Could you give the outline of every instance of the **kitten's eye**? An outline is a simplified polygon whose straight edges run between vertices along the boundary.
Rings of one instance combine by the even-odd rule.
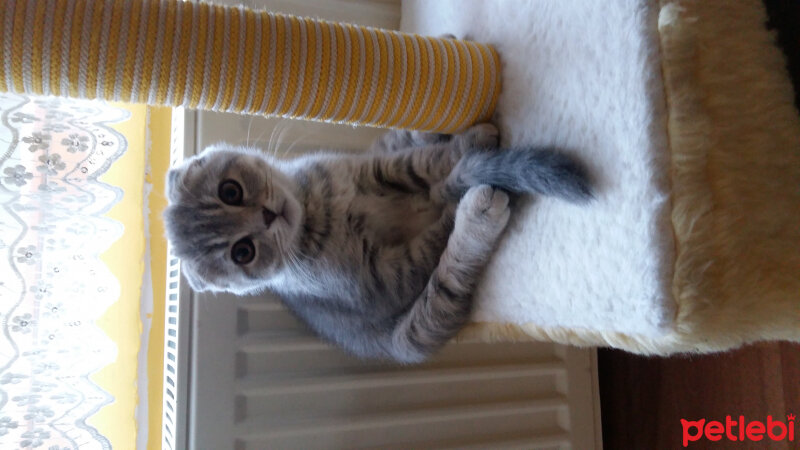
[[[218,195],[221,201],[228,205],[237,206],[242,204],[243,198],[243,191],[241,186],[238,182],[228,179],[219,184]]]
[[[255,258],[255,248],[251,239],[247,238],[243,238],[234,244],[231,251],[231,259],[238,265],[249,264]]]

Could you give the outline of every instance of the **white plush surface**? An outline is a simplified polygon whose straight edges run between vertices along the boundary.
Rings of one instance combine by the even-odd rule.
[[[505,146],[553,146],[569,150],[586,162],[597,183],[597,200],[590,205],[579,207],[544,197],[522,204],[479,289],[475,322],[530,323],[546,327],[564,327],[657,336],[672,329],[675,307],[670,291],[674,253],[669,213],[669,156],[657,26],[658,2],[645,0],[537,0],[493,1],[471,0],[404,0],[402,30],[431,35],[450,34],[492,44],[499,51],[503,65],[503,89],[495,116]]]

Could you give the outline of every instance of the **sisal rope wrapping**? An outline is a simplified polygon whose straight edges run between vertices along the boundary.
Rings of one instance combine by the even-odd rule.
[[[112,100],[341,123],[453,133],[491,117],[500,91],[500,65],[497,53],[490,46],[474,42],[422,36],[233,7],[173,0],[7,0],[0,2],[0,91]]]

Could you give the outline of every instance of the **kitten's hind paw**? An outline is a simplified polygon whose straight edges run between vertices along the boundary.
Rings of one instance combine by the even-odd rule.
[[[510,215],[509,199],[508,194],[503,191],[487,185],[481,185],[470,188],[460,202],[457,210],[455,230],[465,233],[471,238],[492,245],[500,234],[501,234],[508,222]]]

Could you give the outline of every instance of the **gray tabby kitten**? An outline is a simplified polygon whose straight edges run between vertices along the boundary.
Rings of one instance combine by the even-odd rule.
[[[591,198],[589,182],[580,166],[566,156],[551,150],[497,149],[498,135],[495,126],[483,123],[455,136],[391,131],[374,145],[371,154],[351,155],[320,153],[288,161],[275,160],[253,149],[216,145],[169,171],[166,190],[170,205],[165,212],[167,234],[189,283],[196,291],[226,291],[238,294],[258,293],[268,289],[279,295],[291,311],[322,336],[361,357],[388,358],[403,362],[419,362],[445,344],[470,318],[471,295],[509,219],[509,193],[554,195],[578,203]]]

